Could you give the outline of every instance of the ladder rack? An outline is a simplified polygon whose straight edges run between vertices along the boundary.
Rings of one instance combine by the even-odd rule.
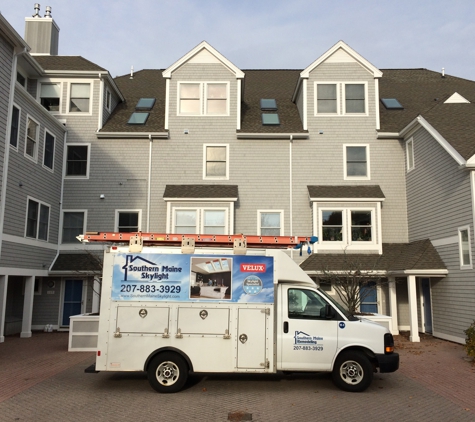
[[[193,243],[193,247],[197,246],[214,247],[212,246],[231,247],[236,247],[236,243],[240,243],[249,248],[293,248],[298,249],[306,245],[312,244],[319,240],[315,237],[279,236],[260,236],[254,235],[246,236],[242,234],[230,235],[183,234],[144,233],[140,232],[127,233],[125,232],[87,232],[77,237],[82,243],[95,242],[117,243],[130,244],[139,242],[140,245],[155,246],[183,246],[184,242]]]

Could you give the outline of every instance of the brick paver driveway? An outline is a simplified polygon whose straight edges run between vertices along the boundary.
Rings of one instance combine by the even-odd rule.
[[[7,337],[5,343],[0,344],[0,421],[226,421],[236,415],[252,416],[252,421],[385,421],[475,421],[475,367],[465,359],[463,346],[427,337],[417,344],[408,343],[402,335],[397,337],[398,351],[401,355],[401,369],[394,374],[376,374],[372,386],[363,393],[345,393],[334,387],[328,374],[306,374],[262,376],[236,375],[198,377],[191,379],[185,390],[177,394],[161,395],[151,390],[144,373],[112,373],[84,374],[84,368],[94,361],[93,353],[67,353],[67,333],[34,333],[31,339]]]

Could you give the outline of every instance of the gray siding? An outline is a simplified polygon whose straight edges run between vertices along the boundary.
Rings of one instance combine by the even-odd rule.
[[[423,129],[420,129],[413,135],[414,157],[414,169],[407,173],[407,188],[409,231],[411,241],[426,238],[433,240],[458,237],[458,227],[469,225],[473,260],[474,254],[473,216],[470,180],[470,172],[461,168],[449,154]],[[432,278],[433,331],[437,335],[451,336],[464,339],[464,331],[474,319],[475,289],[475,270],[469,269],[460,270],[459,242],[436,247],[449,272],[447,277],[440,279]]]
[[[60,305],[62,301],[60,296],[61,288],[61,278],[45,278],[40,278],[41,288],[41,294],[35,294],[34,298],[32,320],[32,325],[58,324],[59,318]],[[52,288],[48,287],[48,282],[52,280],[55,282],[55,287]]]
[[[24,269],[32,269],[42,271],[48,270],[56,255],[56,250],[10,242],[4,240],[2,246],[2,254],[0,260],[0,267]]]

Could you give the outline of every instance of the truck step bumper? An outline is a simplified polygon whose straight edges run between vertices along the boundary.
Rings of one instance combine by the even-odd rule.
[[[394,372],[399,368],[399,354],[397,353],[392,353],[390,354],[377,354],[376,357],[378,361],[379,372],[381,373],[385,373]]]
[[[100,372],[95,369],[95,363],[89,366],[90,367],[85,368],[84,372],[87,373],[98,373]]]

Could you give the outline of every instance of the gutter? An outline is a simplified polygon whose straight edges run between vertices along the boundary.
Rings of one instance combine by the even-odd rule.
[[[289,140],[290,137],[292,140],[301,139],[309,139],[309,133],[236,133],[237,139],[246,139],[279,140]]]
[[[150,133],[142,132],[96,132],[97,138],[102,139],[106,138],[119,139],[129,138],[138,139],[150,139],[150,137],[157,139],[169,139],[169,132],[154,132]]]

